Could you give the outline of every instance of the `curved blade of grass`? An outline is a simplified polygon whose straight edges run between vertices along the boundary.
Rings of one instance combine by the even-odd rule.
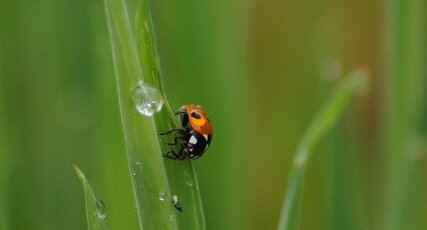
[[[83,186],[85,199],[86,212],[87,218],[88,230],[107,230],[108,228],[105,222],[105,212],[103,202],[97,199],[91,186],[85,176],[82,172],[76,165],[72,164],[73,167],[77,175],[81,181]]]
[[[140,222],[140,228],[151,229],[160,229],[165,230],[178,228],[174,217],[173,206],[168,198],[170,195],[170,191],[166,173],[162,157],[156,128],[153,117],[143,116],[137,112],[131,99],[133,90],[142,79],[142,72],[137,53],[135,41],[132,32],[129,18],[124,0],[105,0],[107,19],[112,47],[121,115],[127,151],[128,160],[136,203],[138,218]]]
[[[325,133],[339,118],[346,105],[347,105],[354,90],[362,87],[366,85],[366,74],[361,71],[355,71],[339,86],[330,99],[328,99],[309,127],[306,131],[299,144],[293,164],[287,190],[280,217],[278,228],[280,230],[294,230],[298,228],[300,203],[302,196],[302,188],[305,170],[306,165],[311,153],[317,142]]]
[[[143,73],[147,77],[146,81],[156,87],[162,95],[164,101],[165,107],[162,111],[155,115],[156,124],[158,131],[165,131],[180,127],[168,101],[164,90],[163,81],[159,58],[150,10],[149,0],[142,0],[137,15],[135,25],[136,25],[138,49]],[[171,192],[179,197],[180,204],[184,207],[184,212],[179,212],[175,210],[179,228],[189,230],[200,230],[205,229],[205,220],[199,190],[197,178],[191,160],[177,161],[169,161],[165,162],[166,169],[169,181]],[[165,136],[165,141],[171,142],[172,140]]]

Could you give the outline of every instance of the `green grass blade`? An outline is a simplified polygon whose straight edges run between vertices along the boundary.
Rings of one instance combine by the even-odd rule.
[[[138,48],[138,53],[143,75],[145,76],[145,80],[149,85],[153,85],[160,93],[164,101],[165,109],[163,109],[155,116],[157,128],[162,131],[178,127],[178,123],[174,116],[174,114],[168,101],[166,95],[163,84],[163,78],[160,65],[159,57],[156,44],[155,34],[151,17],[149,1],[147,0],[142,0],[139,8],[138,8],[135,25],[136,25],[136,32]]]
[[[132,100],[132,94],[138,82],[147,80],[142,78],[142,72],[137,53],[135,40],[133,36],[125,2],[122,0],[105,0],[106,12],[112,47],[118,90],[119,102],[127,152],[138,216],[140,223],[140,228],[151,229],[177,229],[176,219],[174,215],[173,206],[170,200],[171,195],[161,152],[156,128],[154,120],[152,116],[143,116],[138,113]]]
[[[387,83],[387,109],[384,114],[385,128],[384,133],[386,134],[384,150],[386,166],[386,183],[385,192],[387,196],[384,205],[380,222],[382,229],[392,230],[403,229],[413,229],[421,218],[417,214],[424,213],[417,208],[418,202],[413,199],[421,180],[424,181],[424,175],[420,175],[417,171],[420,167],[416,165],[418,160],[415,156],[420,153],[414,152],[418,147],[414,148],[420,135],[420,125],[425,118],[422,113],[422,108],[425,103],[424,95],[426,82],[426,69],[425,65],[426,55],[426,36],[427,32],[425,12],[427,5],[425,0],[393,1],[387,1],[388,11],[389,42],[387,46],[388,51],[387,60],[388,73],[385,79]]]
[[[4,230],[6,229],[5,224],[3,211],[0,205],[0,230]]]
[[[76,165],[72,164],[73,167],[77,175],[81,181],[83,186],[85,199],[86,209],[87,220],[88,230],[107,230],[108,228],[105,221],[105,208],[103,202],[97,199],[91,186],[83,173]]]
[[[366,80],[365,73],[361,71],[355,71],[340,85],[329,100],[327,100],[320,112],[317,115],[302,138],[299,144],[294,161],[287,190],[280,217],[278,229],[281,230],[294,230],[298,228],[300,204],[302,196],[302,188],[305,170],[306,165],[311,153],[317,142],[325,133],[339,118],[342,112],[348,103],[353,91],[366,85]]]
[[[6,164],[3,162],[6,162],[6,158],[5,154],[6,150],[5,146],[6,140],[6,133],[1,128],[0,133],[0,186],[6,185],[5,184]],[[5,116],[3,107],[4,108],[5,108],[4,101],[4,91],[3,87],[4,83],[0,81],[0,125],[1,127],[5,127]],[[4,208],[4,189],[0,189],[0,230],[6,229],[5,225]],[[3,74],[2,67],[3,62],[2,61],[2,55],[0,55],[0,74]],[[3,46],[0,46],[0,51],[2,51]]]
[[[155,86],[162,96],[165,107],[162,111],[155,115],[156,126],[159,131],[166,131],[179,126],[169,103],[167,99],[163,84],[163,78],[160,65],[155,36],[150,10],[149,0],[142,0],[137,15],[135,25],[136,25],[138,49],[142,68],[143,75],[146,76],[146,82]],[[183,161],[166,161],[165,164],[171,190],[173,194],[178,196],[179,200],[185,211],[179,212],[175,210],[179,229],[196,230],[205,229],[205,222],[201,199],[197,179],[191,160],[185,160]],[[166,136],[164,141],[171,142]]]

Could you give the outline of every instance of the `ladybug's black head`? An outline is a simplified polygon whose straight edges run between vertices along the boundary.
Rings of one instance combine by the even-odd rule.
[[[186,127],[187,126],[189,121],[187,111],[185,108],[180,108],[176,113],[175,111],[175,116],[176,114],[180,122],[182,127]]]

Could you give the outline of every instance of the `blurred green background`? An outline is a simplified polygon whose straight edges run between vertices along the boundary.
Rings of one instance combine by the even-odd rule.
[[[285,0],[181,1],[158,0],[151,1],[166,89],[173,108],[190,103],[204,105],[214,126],[214,139],[208,153],[194,163],[198,176],[208,229],[276,229],[290,168],[298,140],[335,84],[351,70],[362,68],[370,73],[370,88],[365,96],[354,98],[344,117],[320,144],[309,164],[304,189],[300,229],[427,229],[426,137],[427,131],[427,83],[426,58],[427,4],[425,0],[355,1],[326,0],[318,2]],[[84,171],[98,196],[106,203],[108,223],[111,229],[138,229],[133,199],[119,114],[111,52],[102,1],[66,0],[4,1],[0,2],[0,229],[87,229],[82,188],[69,163],[74,162]]]

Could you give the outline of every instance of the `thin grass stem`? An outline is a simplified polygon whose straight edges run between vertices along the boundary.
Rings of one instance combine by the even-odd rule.
[[[300,206],[302,195],[302,189],[306,165],[314,147],[319,140],[324,135],[326,131],[330,129],[334,123],[336,123],[349,101],[354,90],[362,88],[366,85],[366,74],[362,71],[355,71],[339,86],[330,99],[328,99],[309,127],[306,131],[301,140],[298,147],[291,171],[290,177],[280,217],[278,228],[280,230],[294,230],[298,229]]]

